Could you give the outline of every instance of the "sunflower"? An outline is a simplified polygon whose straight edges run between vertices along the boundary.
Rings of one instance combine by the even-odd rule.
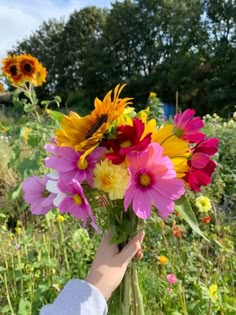
[[[39,63],[38,59],[30,55],[24,54],[23,54],[18,57],[18,66],[20,71],[23,75],[24,77],[24,81],[28,81],[35,80],[36,74],[39,72],[41,64]]]
[[[97,98],[96,97],[94,105],[95,107],[91,114],[84,117],[80,117],[77,113],[71,112],[68,116],[64,115],[62,119],[62,129],[56,131],[56,137],[58,145],[65,146],[69,146],[74,147],[75,150],[85,152],[82,156],[82,160],[96,148],[100,143],[111,126],[112,122],[116,120],[121,116],[124,111],[125,107],[130,103],[131,98],[125,98],[121,99],[119,96],[125,85],[117,85],[114,90],[113,97],[112,96],[112,90],[107,93],[102,101]]]
[[[2,60],[3,67],[1,68],[3,72],[3,74],[11,80],[14,85],[18,85],[22,82],[23,78],[23,75],[18,66],[18,61],[19,57],[15,55],[11,56],[12,55],[8,55],[8,57]]]
[[[46,82],[47,71],[45,67],[43,67],[40,63],[39,65],[38,72],[36,73],[35,78],[31,80],[32,84],[35,86],[40,86],[45,82]]]

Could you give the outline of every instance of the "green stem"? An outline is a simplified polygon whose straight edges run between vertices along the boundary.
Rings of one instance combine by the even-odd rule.
[[[9,292],[7,280],[6,273],[4,273],[4,281],[6,293],[6,296],[10,310],[11,310],[11,314],[14,315],[15,315],[15,313],[12,306]]]
[[[133,275],[132,279],[134,282],[134,288],[136,297],[137,309],[137,314],[140,315],[145,315],[144,311],[143,298],[142,293],[141,293],[138,279],[138,275],[137,268],[136,269],[134,265],[132,269],[133,273]]]

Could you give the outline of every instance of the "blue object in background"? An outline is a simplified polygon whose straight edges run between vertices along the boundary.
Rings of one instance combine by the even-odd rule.
[[[173,118],[175,114],[175,108],[174,104],[170,104],[164,103],[164,114],[166,119],[168,119],[172,117]]]

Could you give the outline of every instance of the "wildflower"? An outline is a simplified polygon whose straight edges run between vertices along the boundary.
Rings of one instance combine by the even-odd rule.
[[[215,300],[216,300],[218,295],[217,294],[218,288],[217,284],[211,284],[208,290],[208,294],[210,298],[210,299]]]
[[[95,100],[95,108],[90,115],[85,116],[81,117],[77,114],[73,112],[70,112],[69,116],[64,115],[61,123],[62,129],[56,131],[56,136],[58,145],[63,146],[69,146],[74,147],[75,150],[85,152],[82,156],[82,160],[96,148],[100,143],[106,133],[110,127],[112,122],[119,118],[119,117],[123,112],[125,108],[130,102],[131,98],[120,99],[119,96],[125,85],[117,85],[114,90],[113,98],[111,97],[112,91],[108,92],[102,101],[97,98]]]
[[[111,164],[113,163],[109,160],[105,159],[96,165],[94,169],[94,188],[96,188],[105,192],[108,193],[111,200],[120,199],[124,198],[125,191],[128,185],[129,179],[129,174],[127,168],[124,164],[117,165]]]
[[[96,221],[91,208],[85,196],[84,195],[82,187],[78,181],[74,179],[68,184],[61,180],[58,183],[58,188],[59,188],[61,192],[66,194],[66,196],[61,202],[58,207],[62,214],[67,212],[71,214],[73,216],[77,218],[82,220],[83,224],[83,228],[84,227],[86,226],[88,217],[91,219],[91,225],[97,230],[99,229],[98,228],[95,222]]]
[[[16,55],[10,56],[12,55],[8,55],[8,57],[2,60],[3,67],[1,68],[4,75],[5,75],[11,80],[13,84],[17,86],[18,85],[22,82],[23,76],[18,66],[18,58]]]
[[[156,93],[154,92],[150,92],[149,97],[149,98],[153,98],[156,97]]]
[[[54,207],[53,205],[53,201],[56,196],[54,193],[49,193],[46,189],[46,185],[48,180],[48,176],[46,175],[42,178],[41,178],[37,176],[30,177],[23,181],[22,187],[24,192],[24,200],[30,204],[30,209],[32,213],[38,215],[45,214]]]
[[[189,166],[189,170],[184,178],[189,185],[192,190],[200,192],[201,190],[201,186],[207,186],[211,181],[211,177],[216,167],[216,163],[210,159],[210,155],[211,156],[216,153],[219,141],[217,138],[210,138],[200,142],[193,148],[192,152],[192,156],[188,162]]]
[[[173,289],[169,287],[167,287],[167,293],[170,294],[172,293]]]
[[[162,255],[159,257],[159,260],[160,264],[165,265],[168,263],[168,258],[166,256]]]
[[[181,238],[182,236],[183,231],[182,230],[179,226],[174,226],[173,229],[173,236],[177,238]]]
[[[209,216],[205,216],[201,221],[203,224],[210,223],[211,219],[211,217]]]
[[[15,250],[18,251],[21,249],[21,245],[20,244],[16,244],[15,246]]]
[[[24,127],[22,132],[22,136],[25,142],[27,142],[29,133],[30,133],[30,128],[26,127]]]
[[[196,198],[196,202],[195,203],[197,207],[200,212],[207,212],[212,209],[211,201],[208,197],[201,195],[203,196],[200,196]]]
[[[64,222],[65,220],[64,216],[60,215],[57,216],[57,221],[60,223]]]
[[[64,146],[64,147],[55,146],[48,143],[45,147],[47,151],[53,154],[53,156],[47,157],[45,160],[45,165],[50,168],[54,169],[58,171],[61,178],[65,181],[70,182],[73,178],[80,182],[87,181],[91,187],[92,186],[93,180],[93,170],[96,164],[99,160],[103,154],[106,148],[97,148],[82,161],[80,158],[83,152],[76,152],[73,148]]]
[[[112,149],[112,152],[106,153],[106,157],[111,160],[113,164],[121,164],[125,160],[126,156],[129,152],[136,151],[141,151],[145,149],[150,144],[151,140],[151,133],[146,134],[148,135],[143,136],[144,128],[144,123],[137,118],[133,118],[133,126],[126,125],[118,126],[117,130],[118,132],[117,138],[115,140],[111,139],[103,142],[101,146],[105,146],[108,149]]]
[[[175,284],[177,281],[178,280],[175,274],[168,274],[166,277],[166,278],[168,282],[168,283],[173,284]]]
[[[130,204],[132,203],[133,210],[137,216],[143,219],[148,219],[151,214],[151,208],[152,204],[157,208],[160,216],[165,219],[174,211],[174,201],[182,196],[185,191],[183,181],[176,178],[176,173],[174,170],[171,160],[167,157],[162,155],[163,153],[163,149],[158,143],[151,143],[146,150],[139,152],[130,152],[127,157],[129,165],[129,169],[131,178],[128,189],[126,191],[124,201],[125,211],[127,211]]]
[[[22,228],[18,227],[16,227],[15,230],[18,235],[21,235],[22,233]]]
[[[183,113],[179,113],[175,115],[174,119],[174,123],[175,129],[174,127],[174,132],[176,136],[185,140],[187,140],[192,143],[198,142],[204,140],[205,138],[205,134],[199,132],[200,129],[204,126],[203,122],[200,117],[193,117],[195,113],[195,110],[190,109],[186,109]]]

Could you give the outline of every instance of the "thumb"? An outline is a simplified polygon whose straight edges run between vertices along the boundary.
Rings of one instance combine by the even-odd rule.
[[[129,241],[119,254],[120,259],[122,263],[128,264],[138,251],[141,250],[141,244],[144,238],[145,233],[143,232],[145,231],[141,231]]]

